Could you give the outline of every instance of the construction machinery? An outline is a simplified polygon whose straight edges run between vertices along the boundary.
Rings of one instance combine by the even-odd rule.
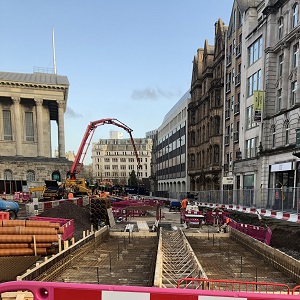
[[[82,140],[68,176],[70,177],[65,180],[64,187],[66,191],[71,191],[74,196],[85,195],[91,195],[92,191],[89,187],[85,179],[83,178],[76,178],[76,174],[80,173],[80,171],[83,165],[83,162],[90,144],[94,133],[97,127],[105,124],[114,125],[123,129],[128,132],[130,137],[139,168],[140,168],[140,162],[132,134],[132,129],[127,126],[123,123],[116,119],[106,118],[107,119],[102,119],[90,122],[90,124],[88,125]]]
[[[66,197],[69,192],[73,193],[74,197],[86,195],[92,195],[92,190],[89,186],[85,178],[77,178],[76,174],[80,173],[80,171],[83,165],[83,161],[85,157],[93,136],[95,129],[99,126],[107,124],[114,125],[118,127],[122,128],[129,133],[130,137],[138,164],[138,168],[140,168],[140,161],[133,138],[131,133],[132,129],[116,119],[106,118],[108,119],[102,119],[92,122],[88,125],[78,150],[77,154],[69,172],[68,177],[63,184],[58,184],[58,182],[54,180],[46,180],[44,186],[29,188],[31,194],[35,192],[41,192],[43,199],[47,200],[60,199]]]

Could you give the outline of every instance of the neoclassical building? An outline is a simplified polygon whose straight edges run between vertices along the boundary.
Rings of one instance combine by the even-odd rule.
[[[21,73],[0,72],[0,176],[0,193],[10,194],[16,191],[20,191],[22,185],[35,186],[44,184],[44,180],[54,179],[60,181],[64,179],[70,169],[70,163],[65,157],[65,148],[64,115],[67,103],[69,86],[69,82],[67,77],[54,74],[42,73],[25,74]],[[57,132],[58,148],[58,158],[52,157],[51,134],[51,121],[55,122],[58,128]]]

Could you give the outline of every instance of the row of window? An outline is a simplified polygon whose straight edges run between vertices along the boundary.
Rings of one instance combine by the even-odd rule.
[[[34,182],[36,177],[35,174],[35,172],[31,170],[28,170],[26,173],[26,181],[29,182]],[[13,172],[10,170],[8,169],[4,171],[4,180],[13,180]]]
[[[111,156],[113,155],[118,156],[126,156],[130,155],[131,156],[135,156],[135,152],[131,151],[130,152],[128,151],[117,151],[111,152],[113,151],[109,151],[104,155]],[[139,151],[137,151],[137,154],[140,155],[149,155],[149,152]],[[97,152],[96,150],[95,155],[100,156],[101,156],[101,152]]]
[[[104,162],[134,162],[137,160],[134,158],[111,158],[105,157],[104,160]],[[101,162],[101,158],[95,158],[95,162]],[[147,163],[148,162],[148,158],[144,158],[144,162]],[[142,163],[143,162],[143,158],[140,158],[140,163]]]
[[[3,139],[7,141],[12,141],[13,139],[12,120],[11,115],[11,111],[9,110],[2,110],[3,130]],[[25,141],[28,142],[34,141],[34,130],[33,113],[31,112],[25,112],[25,123],[23,127],[24,129],[25,137]]]
[[[206,165],[206,163],[212,164],[213,163],[218,164],[220,160],[220,147],[217,145],[212,146],[214,147],[210,146],[207,150],[208,151],[202,150],[202,152],[197,153],[197,157],[195,154],[190,154],[189,160],[190,164],[190,168],[194,168],[204,166]],[[205,157],[205,153],[206,151],[206,155]],[[202,165],[201,163],[202,161]]]
[[[208,138],[212,136],[213,135],[219,135],[221,131],[221,120],[220,116],[215,116],[213,121],[213,118],[211,118],[211,122],[212,126],[210,126],[210,122],[208,122],[206,126],[204,124],[201,129],[200,127],[197,131],[197,134],[199,138],[200,143],[204,142]],[[196,133],[195,131],[191,131],[189,134],[190,141],[190,145],[196,145]]]
[[[291,25],[291,29],[293,29],[298,25],[299,21],[299,4],[297,3],[296,2],[292,8]],[[283,38],[284,34],[284,18],[282,17],[280,17],[278,21],[278,39],[280,40]]]
[[[117,165],[104,165],[104,169],[107,170],[111,170],[109,169],[115,170],[119,170],[117,169],[124,170],[134,170],[136,166],[132,165],[119,165],[121,166]],[[147,165],[140,165],[141,169],[147,170]],[[101,166],[97,164],[96,163],[95,167],[97,170],[101,169]]]
[[[129,173],[123,172],[108,172],[100,173],[102,172],[97,172],[96,171],[95,176],[100,177],[104,176],[103,175],[107,178],[113,178],[126,177],[130,177],[131,173],[130,171]],[[143,177],[143,173],[142,172],[138,172],[136,173],[137,177]],[[148,176],[147,172],[146,171],[144,175],[146,179]]]

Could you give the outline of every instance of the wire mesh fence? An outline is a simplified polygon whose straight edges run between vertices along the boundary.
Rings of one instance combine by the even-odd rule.
[[[285,212],[295,213],[299,213],[300,195],[300,188],[263,188],[261,189],[249,189],[227,190],[196,191],[182,192],[170,192],[166,193],[169,199],[177,199],[181,200],[187,198],[191,201],[223,205],[234,205],[248,207],[254,207],[258,209],[267,209]]]

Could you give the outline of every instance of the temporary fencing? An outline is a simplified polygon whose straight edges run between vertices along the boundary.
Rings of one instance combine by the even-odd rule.
[[[300,299],[297,296],[280,294],[273,294],[250,292],[239,292],[212,290],[197,290],[187,289],[165,288],[154,288],[122,286],[97,285],[89,284],[79,284],[30,281],[19,281],[0,284],[0,293],[20,291],[29,291],[33,293],[35,300],[87,300],[114,300],[118,299],[123,300],[193,300],[205,300],[222,299],[231,300],[236,299],[251,300],[274,299],[272,300]]]

